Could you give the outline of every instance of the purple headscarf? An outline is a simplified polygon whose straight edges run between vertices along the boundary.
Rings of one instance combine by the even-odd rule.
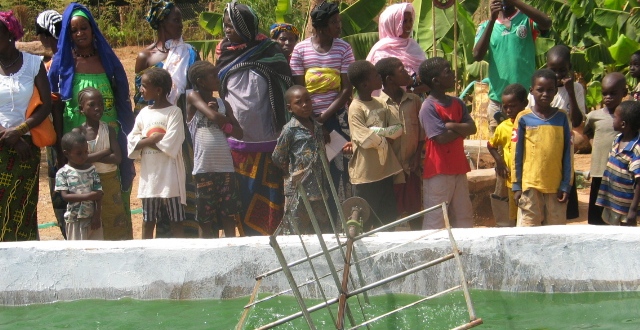
[[[6,26],[8,30],[13,36],[15,41],[20,40],[24,34],[23,28],[17,18],[13,14],[12,10],[4,12],[0,12],[0,21]]]

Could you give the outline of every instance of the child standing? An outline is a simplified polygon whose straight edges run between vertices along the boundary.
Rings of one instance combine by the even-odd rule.
[[[104,111],[104,104],[101,92],[93,87],[87,87],[79,92],[78,101],[80,112],[86,116],[86,122],[73,130],[85,136],[89,147],[87,162],[93,164],[102,184],[102,190],[105,196],[102,200],[101,211],[101,216],[104,240],[133,240],[131,217],[126,213],[121,194],[121,186],[118,171],[118,166],[121,161],[121,151],[118,143],[115,129],[104,122],[100,120]]]
[[[557,90],[557,78],[553,71],[546,69],[542,69],[535,72],[532,78],[532,86],[530,91],[535,99],[535,106],[524,110],[516,117],[513,140],[515,144],[515,164],[512,171],[514,198],[519,208],[517,226],[533,226],[566,224],[566,203],[569,195],[572,169],[571,160],[571,130],[568,116],[566,111],[550,106]]]
[[[377,217],[385,224],[396,220],[397,212],[393,187],[393,176],[403,171],[395,155],[388,145],[387,138],[395,139],[402,135],[402,124],[393,117],[389,109],[377,98],[371,96],[372,92],[382,88],[382,80],[375,67],[370,62],[362,60],[351,64],[348,69],[348,78],[359,94],[349,106],[349,125],[353,146],[353,155],[349,163],[349,173],[355,196],[361,197],[367,201]],[[365,227],[372,228],[371,223]]]
[[[84,136],[77,132],[69,132],[63,136],[61,143],[62,151],[69,162],[57,172],[55,190],[60,192],[62,197],[67,203],[67,210],[64,215],[67,240],[102,240],[103,236],[100,217],[101,213],[101,200],[103,196],[100,179],[93,164],[87,162],[88,154],[88,145]]]
[[[631,99],[636,101],[640,101],[640,49],[632,54],[630,59],[629,70],[630,75],[638,81],[638,83],[631,94]]]
[[[382,79],[383,88],[379,98],[389,108],[393,120],[402,124],[404,133],[399,137],[391,142],[391,147],[404,171],[394,176],[394,189],[397,210],[400,217],[418,212],[422,209],[420,169],[420,154],[424,141],[424,133],[421,129],[418,117],[422,101],[418,95],[406,92],[402,86],[408,86],[414,83],[411,77],[400,60],[394,57],[388,57],[378,61],[375,66]],[[412,230],[420,230],[423,222],[419,219],[414,219],[409,223]]]
[[[613,127],[613,117],[615,109],[619,106],[623,99],[627,94],[627,89],[625,76],[618,72],[613,72],[605,76],[602,81],[602,92],[603,102],[605,106],[601,109],[590,112],[587,116],[583,133],[588,137],[593,140],[592,145],[590,172],[591,180],[588,214],[588,224],[601,225],[607,224],[602,219],[603,208],[596,205],[599,190],[606,167],[613,142],[617,134]]]
[[[637,226],[637,214],[640,197],[640,141],[638,129],[640,129],[640,103],[633,101],[624,101],[614,110],[613,127],[619,133],[616,137],[609,155],[609,159],[602,180],[596,204],[604,208],[602,215],[603,220],[611,225],[618,225]]]
[[[452,227],[465,228],[473,227],[473,212],[470,199],[466,174],[471,170],[464,150],[464,138],[469,135],[475,134],[476,126],[461,99],[445,94],[455,86],[455,77],[449,62],[439,56],[425,60],[420,66],[419,71],[422,82],[431,88],[430,94],[423,103],[419,114],[420,122],[425,131],[426,139],[423,180],[423,203],[425,209],[438,205],[444,202],[449,203],[448,214]],[[422,229],[439,229],[445,227],[444,218],[440,211],[425,213]]]
[[[497,219],[504,219],[505,215],[498,215],[494,214],[498,227],[512,227],[516,225],[517,213],[517,207],[513,198],[512,185],[510,173],[513,166],[513,153],[511,140],[515,118],[527,105],[527,92],[523,85],[517,84],[512,84],[505,87],[502,96],[502,110],[508,118],[500,123],[497,127],[492,138],[488,141],[487,146],[488,150],[495,160],[496,164],[497,184],[501,184],[502,192],[499,197],[508,197],[508,204],[509,206],[507,222],[503,223]],[[498,149],[502,150],[502,156],[499,152]]]
[[[149,68],[142,76],[141,94],[146,101],[154,101],[153,105],[143,108],[136,118],[133,129],[128,136],[128,156],[133,159],[141,157],[141,162],[138,198],[142,199],[144,227],[142,235],[144,239],[153,238],[153,232],[157,221],[163,211],[169,216],[172,237],[177,238],[183,237],[184,206],[186,202],[185,181],[186,176],[181,147],[185,137],[184,130],[183,118],[180,108],[174,106],[167,100],[167,96],[171,90],[172,82],[171,77],[167,71],[159,68]]]
[[[565,110],[569,115],[572,128],[579,128],[582,124],[586,109],[586,101],[584,93],[584,89],[580,83],[574,81],[571,62],[570,63],[571,51],[566,45],[556,45],[547,52],[547,59],[546,68],[552,71],[556,74],[557,84],[557,92],[550,106]],[[579,210],[577,189],[573,181],[576,174],[572,174],[572,184],[567,203],[567,219],[574,219],[579,217]],[[535,100],[531,94],[529,97],[529,107],[535,106]],[[571,146],[572,165],[573,163],[573,143]]]
[[[196,186],[196,219],[199,225],[199,238],[206,238],[218,237],[219,230],[223,228],[225,237],[235,237],[235,224],[239,219],[240,203],[236,178],[231,153],[227,139],[228,135],[240,140],[243,136],[243,132],[234,115],[229,103],[213,96],[213,92],[219,90],[220,84],[217,67],[206,61],[197,61],[189,68],[188,77],[190,82],[194,88],[194,92],[187,94],[187,123],[194,146],[194,162],[193,173]]]
[[[287,106],[293,117],[283,128],[272,156],[273,163],[289,174],[285,176],[284,191],[286,199],[285,204],[285,214],[288,219],[291,232],[295,232],[293,225],[296,224],[299,234],[313,234],[314,232],[309,214],[299,194],[298,185],[302,185],[311,205],[311,209],[323,233],[331,233],[332,229],[323,198],[323,193],[326,193],[326,184],[321,157],[326,157],[323,134],[322,125],[312,118],[313,110],[311,97],[305,86],[295,85],[288,89],[285,95]]]

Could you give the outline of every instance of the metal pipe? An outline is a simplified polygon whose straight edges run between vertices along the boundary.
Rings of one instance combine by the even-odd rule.
[[[349,293],[347,297],[355,296],[363,292],[377,287],[414,273],[421,270],[438,264],[451,259],[455,257],[453,253],[433,260],[427,263],[421,265],[396,274],[381,280],[372,283],[355,290]]]
[[[316,329],[312,319],[300,292],[297,288],[295,280],[289,268],[284,268],[283,271],[287,279],[301,310],[301,315],[304,315],[306,321],[308,325],[311,330],[315,330]],[[275,236],[270,236],[270,243],[281,265],[286,265],[286,260],[280,248]]]
[[[472,321],[476,319],[476,317],[472,302],[468,288],[467,282],[464,273],[464,269],[459,255],[460,253],[455,240],[452,234],[450,223],[448,215],[448,208],[446,203],[442,203],[445,225],[447,229],[452,248],[452,252],[455,257],[456,264],[460,274],[461,282],[462,287],[469,314],[470,320]]]
[[[462,286],[459,285],[454,287],[453,287],[435,294],[418,300],[414,302],[401,307],[366,321],[354,327],[350,328],[350,330],[353,330],[372,323],[383,318],[403,310],[414,306],[420,303],[440,296],[458,289]]]
[[[403,218],[397,220],[391,223],[362,234],[353,239],[358,240],[372,235],[379,232],[404,223],[408,221],[418,217],[442,207],[441,205],[434,206]],[[282,271],[282,267],[280,267],[257,276],[255,279],[258,280],[275,274]],[[301,264],[307,260],[307,258],[303,258],[292,262],[286,265],[288,267],[292,267]],[[342,244],[331,247],[327,251],[331,252],[336,250],[347,245],[343,242]],[[320,251],[311,255],[310,254],[310,258],[315,258],[324,255],[324,251]]]
[[[268,324],[261,327],[257,328],[257,330],[261,330],[270,329],[296,319],[304,315],[302,312],[297,312]],[[311,313],[331,305],[338,302],[338,298],[334,298],[327,301],[313,306],[307,309],[308,312]]]

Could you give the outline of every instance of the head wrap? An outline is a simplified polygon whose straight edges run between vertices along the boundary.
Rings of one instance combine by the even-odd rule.
[[[332,2],[328,2],[324,1],[319,5],[312,10],[310,15],[312,20],[312,26],[315,28],[322,28],[327,26],[330,18],[335,14],[339,13],[339,9],[338,5]]]
[[[80,4],[72,2],[65,10],[62,16],[62,27],[58,42],[58,51],[53,58],[51,67],[48,75],[52,92],[61,94],[62,100],[67,101],[73,97],[73,82],[75,74],[75,61],[73,55],[73,45],[70,22],[79,9],[82,13],[81,17],[86,17],[92,29],[97,54],[100,58],[105,74],[109,80],[113,93],[118,122],[121,128],[117,137],[121,150],[126,150],[127,146],[126,136],[132,130],[135,119],[133,113],[129,93],[129,85],[125,71],[122,64],[100,31],[93,17],[87,8]],[[135,173],[132,160],[124,156],[120,165],[122,190],[130,190]]]
[[[426,58],[425,52],[420,47],[416,41],[409,37],[405,39],[400,37],[403,33],[403,28],[404,12],[410,12],[415,20],[415,12],[413,6],[409,3],[399,3],[387,7],[381,14],[379,18],[379,41],[372,47],[366,59],[374,64],[382,58],[395,57],[401,60],[407,70],[411,73],[417,73],[419,66]]]
[[[53,10],[46,10],[38,15],[36,22],[37,26],[44,30],[49,32],[55,39],[59,39],[61,25],[62,17],[57,11]]]
[[[258,22],[259,24],[258,16],[252,8],[233,0],[233,1],[227,4],[225,9],[224,14],[229,16],[233,27],[236,32],[245,42],[249,43],[255,40],[258,33]]]
[[[273,39],[277,39],[279,35],[283,32],[288,32],[293,33],[299,40],[300,34],[299,30],[296,27],[291,24],[285,23],[276,23],[270,26],[270,38]]]
[[[78,17],[76,16],[82,17],[88,20],[89,20],[89,18],[88,14],[83,11],[79,9],[75,9],[71,14],[71,17]]]
[[[171,10],[175,5],[173,2],[160,0],[158,1],[153,1],[150,9],[145,18],[146,18],[152,29],[158,30],[160,24],[169,14]]]
[[[23,28],[17,19],[13,14],[12,10],[4,12],[0,12],[0,22],[2,22],[8,30],[10,34],[14,36],[14,41],[20,40],[24,34]]]
[[[282,53],[277,43],[264,35],[258,33],[258,17],[250,7],[240,4],[234,0],[225,7],[225,15],[229,15],[234,29],[247,43],[240,45],[234,45],[225,37],[217,47],[216,52],[217,58],[216,65],[219,69],[219,77],[221,81],[220,95],[226,95],[228,91],[226,86],[228,77],[234,73],[246,70],[250,70],[261,76],[266,81],[269,88],[268,95],[264,95],[264,101],[270,103],[273,116],[272,127],[273,131],[277,133],[287,121],[285,110],[284,92],[294,83],[291,77],[291,70],[287,60]]]

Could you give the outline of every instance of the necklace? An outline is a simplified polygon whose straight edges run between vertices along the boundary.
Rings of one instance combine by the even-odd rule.
[[[95,56],[95,48],[91,53],[84,55],[86,54],[79,54],[76,48],[73,48],[73,52],[76,57],[87,58]]]
[[[21,57],[22,53],[20,52],[19,51],[18,55],[11,63],[7,64],[6,64],[0,60],[0,65],[4,68],[9,68],[16,64]]]
[[[163,49],[161,49],[158,47],[158,43],[156,42],[154,45],[155,49],[162,53],[167,53],[168,51],[169,50],[165,48],[164,43],[161,45],[163,45]]]

